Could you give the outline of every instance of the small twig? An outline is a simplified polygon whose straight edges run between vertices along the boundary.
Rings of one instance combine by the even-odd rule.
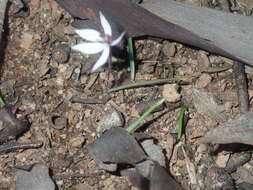
[[[162,61],[157,60],[144,60],[140,62],[145,63],[158,63]]]
[[[22,143],[13,142],[11,143],[5,143],[4,145],[0,146],[0,153],[7,153],[15,150],[22,149],[29,149],[40,148],[43,144],[42,142],[38,142]]]
[[[181,145],[182,149],[185,159],[186,166],[189,176],[191,185],[192,184],[197,184],[196,171],[194,164],[192,163],[184,148],[183,144],[182,147]]]
[[[140,87],[145,86],[158,85],[168,83],[172,83],[179,82],[183,80],[183,78],[171,78],[169,79],[161,79],[145,81],[140,81],[128,83],[128,84],[113,88],[109,90],[108,89],[108,93],[109,93],[125,89],[132,88]]]
[[[91,77],[87,85],[85,86],[84,91],[89,90],[93,85],[97,79],[99,74],[97,73],[93,75],[91,75]]]
[[[206,69],[202,70],[202,73],[211,73],[209,74],[223,72],[232,68],[233,66],[228,64],[223,67],[212,67],[204,68]]]
[[[248,93],[247,78],[245,72],[245,66],[244,64],[237,61],[234,61],[233,72],[234,74],[237,91],[238,100],[239,106],[239,110],[240,108],[241,113],[245,113],[249,111],[249,97]]]
[[[111,99],[110,95],[106,94],[100,99],[92,98],[82,98],[77,96],[73,96],[70,98],[70,102],[73,103],[89,104],[104,104],[110,100]]]
[[[51,177],[55,180],[71,179],[81,178],[90,177],[95,177],[99,175],[99,174],[94,173],[92,174],[78,174],[72,173],[74,174],[59,175],[55,175]]]

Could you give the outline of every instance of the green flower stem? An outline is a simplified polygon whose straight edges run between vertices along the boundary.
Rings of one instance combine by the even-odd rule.
[[[180,140],[182,136],[184,124],[184,119],[186,108],[183,104],[180,109],[180,112],[178,120],[178,129],[177,140]]]
[[[155,103],[144,112],[138,120],[137,120],[129,126],[128,126],[126,130],[130,133],[134,132],[134,131],[139,124],[147,117],[158,107],[164,103],[166,99],[165,98],[161,98],[160,100]]]
[[[134,81],[135,77],[135,63],[134,54],[133,45],[133,41],[132,37],[129,37],[127,41],[128,42],[128,46],[127,48],[130,64],[131,80]]]

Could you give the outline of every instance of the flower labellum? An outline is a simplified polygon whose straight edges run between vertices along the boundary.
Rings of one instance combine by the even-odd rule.
[[[108,21],[102,13],[103,12],[99,12],[101,24],[105,34],[101,34],[100,32],[93,29],[78,29],[74,31],[82,38],[88,41],[89,42],[85,43],[78,44],[72,47],[72,49],[79,51],[82,53],[87,54],[96,54],[102,51],[102,53],[100,57],[95,64],[92,69],[91,72],[93,72],[105,64],[110,56],[110,50],[111,46],[114,46],[118,44],[122,39],[125,33],[125,32],[121,33],[121,35],[116,39],[112,41],[112,30],[110,25]]]

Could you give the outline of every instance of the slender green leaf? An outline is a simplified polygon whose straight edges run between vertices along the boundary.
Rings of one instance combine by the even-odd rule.
[[[1,105],[5,105],[5,103],[1,96],[0,97],[0,103]]]
[[[184,119],[186,108],[183,104],[180,108],[180,112],[178,120],[178,129],[177,140],[181,140],[180,139],[182,136],[184,124]]]
[[[139,124],[147,117],[158,107],[164,103],[166,99],[165,98],[161,98],[160,100],[155,103],[150,107],[140,116],[138,120],[137,120],[129,126],[128,127],[126,130],[130,133],[134,132],[134,131]]]

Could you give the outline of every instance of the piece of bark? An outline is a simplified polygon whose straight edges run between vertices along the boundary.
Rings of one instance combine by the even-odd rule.
[[[22,150],[26,149],[30,149],[39,148],[44,144],[42,142],[38,142],[22,143],[12,142],[10,143],[6,143],[0,146],[0,153],[7,153],[15,150],[24,149]]]
[[[128,0],[107,0],[106,2],[103,0],[56,0],[56,2],[72,15],[77,18],[94,20],[98,25],[98,12],[102,11],[105,16],[109,21],[111,25],[112,23],[113,33],[116,30],[122,30],[126,31],[128,35],[133,36],[140,36],[147,35],[159,37],[176,41],[209,51],[226,57],[240,61],[245,63],[252,64],[253,62],[248,62],[247,63],[248,59],[243,59],[236,54],[234,55],[215,45],[215,43],[210,39],[201,37],[188,30],[189,27],[187,26],[183,28],[177,25],[165,20],[143,8],[133,3]],[[84,25],[83,28],[87,28]],[[208,25],[208,22],[205,23]]]
[[[212,44],[230,53],[250,65],[253,65],[253,26],[253,19],[250,17],[243,16],[225,12],[217,11],[209,8],[197,7],[177,2],[170,0],[148,0],[140,5],[153,13],[168,21],[183,27],[199,36],[200,38],[210,40]]]
[[[242,166],[251,160],[252,156],[252,153],[250,152],[246,152],[246,151],[244,152],[236,152],[230,156],[230,157],[227,163],[225,168],[228,173],[232,173],[236,171],[238,167],[241,167]]]
[[[221,121],[226,121],[226,116],[224,112],[225,108],[223,105],[219,105],[217,104],[213,95],[213,94],[203,91],[201,91],[197,89],[192,89],[192,92],[193,102],[192,102],[197,110],[197,112],[205,116],[211,117],[213,119],[220,122]]]
[[[15,138],[25,132],[29,129],[29,123],[26,121],[22,121],[16,118],[15,114],[12,113],[9,108],[5,107],[1,108],[0,109],[0,143],[2,143],[11,139]]]
[[[245,65],[239,62],[236,62],[236,60],[233,66],[233,71],[236,85],[239,107],[241,113],[245,113],[249,111],[249,98],[248,91],[247,80],[245,70]]]
[[[205,143],[217,143],[221,144],[236,143],[242,143],[244,144],[253,145],[253,112],[249,112],[245,114],[234,120],[223,125],[217,127],[207,132],[205,136],[201,138],[200,142]]]

